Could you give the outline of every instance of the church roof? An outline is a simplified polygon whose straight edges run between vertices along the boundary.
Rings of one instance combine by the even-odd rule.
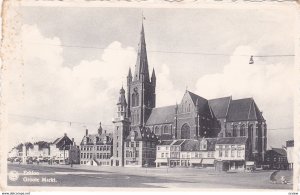
[[[223,138],[218,138],[217,142],[215,143],[218,144],[246,144],[247,140],[247,137],[227,137]]]
[[[198,102],[200,105],[207,102],[208,101],[204,98],[192,92],[188,91],[187,92],[190,96],[195,106],[198,99]]]
[[[189,91],[186,91],[186,93],[188,93],[191,98],[194,105],[195,106],[196,106],[199,112],[199,113],[206,114],[210,114],[210,109],[208,104],[208,100],[207,100],[204,98],[196,94]]]
[[[164,124],[167,123],[173,123],[175,115],[175,109],[176,105],[170,105],[172,106],[167,106],[163,107],[153,108],[150,116],[146,123],[146,125]]]
[[[230,104],[229,111],[228,109],[227,121],[239,121],[258,120],[264,120],[264,119],[261,113],[255,103],[253,99],[254,98],[246,98],[244,99],[232,100]]]
[[[229,96],[230,97],[225,97],[214,99],[208,100],[209,105],[211,108],[214,114],[218,119],[221,118],[226,118],[228,110],[230,103],[231,97]]]

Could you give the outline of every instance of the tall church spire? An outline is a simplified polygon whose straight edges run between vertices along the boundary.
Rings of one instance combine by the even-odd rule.
[[[147,55],[145,38],[143,22],[142,24],[142,28],[140,38],[140,42],[138,48],[138,54],[136,63],[135,68],[134,81],[143,79],[143,76],[145,81],[149,81],[149,75],[148,64]]]

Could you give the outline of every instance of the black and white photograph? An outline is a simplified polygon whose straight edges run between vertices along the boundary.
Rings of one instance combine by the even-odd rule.
[[[254,190],[286,190],[291,191],[297,187],[294,174],[295,166],[294,133],[295,129],[294,120],[295,111],[294,98],[296,72],[295,59],[297,32],[296,3],[270,4],[266,6],[190,6],[136,6],[118,6],[114,3],[107,6],[70,5],[54,4],[27,4],[21,2],[10,7],[10,21],[4,22],[8,27],[13,26],[10,32],[6,31],[2,44],[6,51],[2,64],[2,117],[3,121],[1,133],[5,135],[1,142],[6,151],[1,150],[2,165],[6,170],[5,180],[6,188],[20,187],[34,189],[72,187],[72,190],[88,187],[98,190],[104,189],[167,189]]]

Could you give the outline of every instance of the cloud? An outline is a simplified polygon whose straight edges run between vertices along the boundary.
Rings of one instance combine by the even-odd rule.
[[[72,137],[79,143],[85,131],[85,125],[89,128],[90,133],[96,133],[98,124],[97,123],[101,121],[105,129],[111,130],[112,126],[111,119],[114,117],[116,109],[116,103],[122,83],[126,86],[126,78],[129,67],[133,68],[136,61],[136,53],[133,47],[123,47],[121,43],[117,41],[112,42],[104,49],[100,59],[92,61],[84,60],[72,67],[64,66],[63,54],[64,50],[62,43],[58,37],[45,37],[40,31],[36,25],[24,25],[22,28],[22,44],[23,64],[15,65],[9,68],[15,71],[10,71],[9,79],[11,84],[8,94],[8,98],[15,101],[9,101],[8,110],[10,114],[8,127],[9,139],[14,141],[11,142],[11,146],[24,141],[30,141],[45,140],[50,141],[66,133]],[[169,79],[170,77],[169,67],[165,64],[157,67],[156,72],[158,78],[157,83],[157,98],[158,105],[163,105],[170,104],[170,99],[173,99],[177,92]],[[85,124],[70,123],[64,122],[46,121],[47,118],[56,120],[85,122]],[[17,116],[14,114],[38,117],[40,119]]]
[[[252,48],[245,46],[241,46],[236,48],[229,63],[223,67],[223,71],[215,74],[209,74],[198,79],[196,83],[196,89],[197,93],[206,98],[215,98],[232,95],[234,99],[253,97],[259,107],[263,112],[265,118],[270,129],[276,128],[291,127],[293,126],[293,109],[294,67],[289,64],[268,64],[262,60],[264,58],[254,58],[254,64],[249,64],[249,56],[237,56],[244,54],[256,54]],[[269,130],[269,141],[270,145],[277,145],[284,144],[284,139],[280,139],[282,134],[286,134],[285,139],[292,138],[294,132],[290,130],[285,131],[281,130],[273,131]]]
[[[162,65],[155,67],[156,74],[157,80],[156,90],[157,106],[156,104],[157,107],[169,105],[173,105],[177,102],[180,102],[183,95],[182,91],[177,90],[170,78],[170,70],[168,66],[169,65],[163,64]]]
[[[96,132],[97,125],[89,124],[102,121],[104,124],[112,125],[111,118],[114,116],[119,90],[126,77],[128,67],[134,65],[136,58],[136,53],[132,47],[124,47],[117,41],[113,42],[106,47],[102,54],[102,58],[98,60],[90,61],[83,60],[71,68],[64,66],[62,43],[58,37],[51,38],[43,36],[36,25],[24,25],[22,29],[22,45],[23,63],[14,65],[10,67],[13,71],[9,71],[10,87],[8,93],[8,98],[14,101],[9,101],[7,106],[9,114],[16,114],[69,121],[78,121],[87,122],[86,126],[90,127],[92,132]],[[81,124],[72,124],[73,131],[68,130],[68,123],[56,123],[51,121],[30,119],[26,120],[12,115],[9,119],[8,130],[10,139],[21,140],[31,137],[35,137],[39,139],[50,137],[54,138],[60,136],[67,131],[75,137],[81,138],[84,133],[84,129]],[[106,128],[112,129],[111,125]]]

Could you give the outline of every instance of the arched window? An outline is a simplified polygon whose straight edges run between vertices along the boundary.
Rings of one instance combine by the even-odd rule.
[[[167,125],[165,127],[164,125],[163,133],[165,134],[169,134],[169,129]]]
[[[240,136],[246,136],[245,129],[245,125],[243,125],[245,124],[241,125],[240,130]]]
[[[188,112],[190,112],[190,103],[188,106]]]
[[[136,99],[134,92],[132,95],[132,107],[136,106],[135,105]]]
[[[253,134],[253,124],[250,124],[248,128],[248,136],[250,139],[251,140],[252,140]]]
[[[233,137],[237,137],[237,125],[233,125]]]
[[[155,128],[155,132],[153,132],[157,135],[161,134],[160,133],[159,126],[156,126]]]
[[[132,122],[131,120],[132,124],[135,124],[135,114],[134,110],[131,117],[132,119],[131,118]]]
[[[186,122],[181,128],[181,139],[190,139],[190,127]]]
[[[135,106],[139,106],[139,95],[140,94],[136,93],[135,102],[136,100],[135,105]]]

